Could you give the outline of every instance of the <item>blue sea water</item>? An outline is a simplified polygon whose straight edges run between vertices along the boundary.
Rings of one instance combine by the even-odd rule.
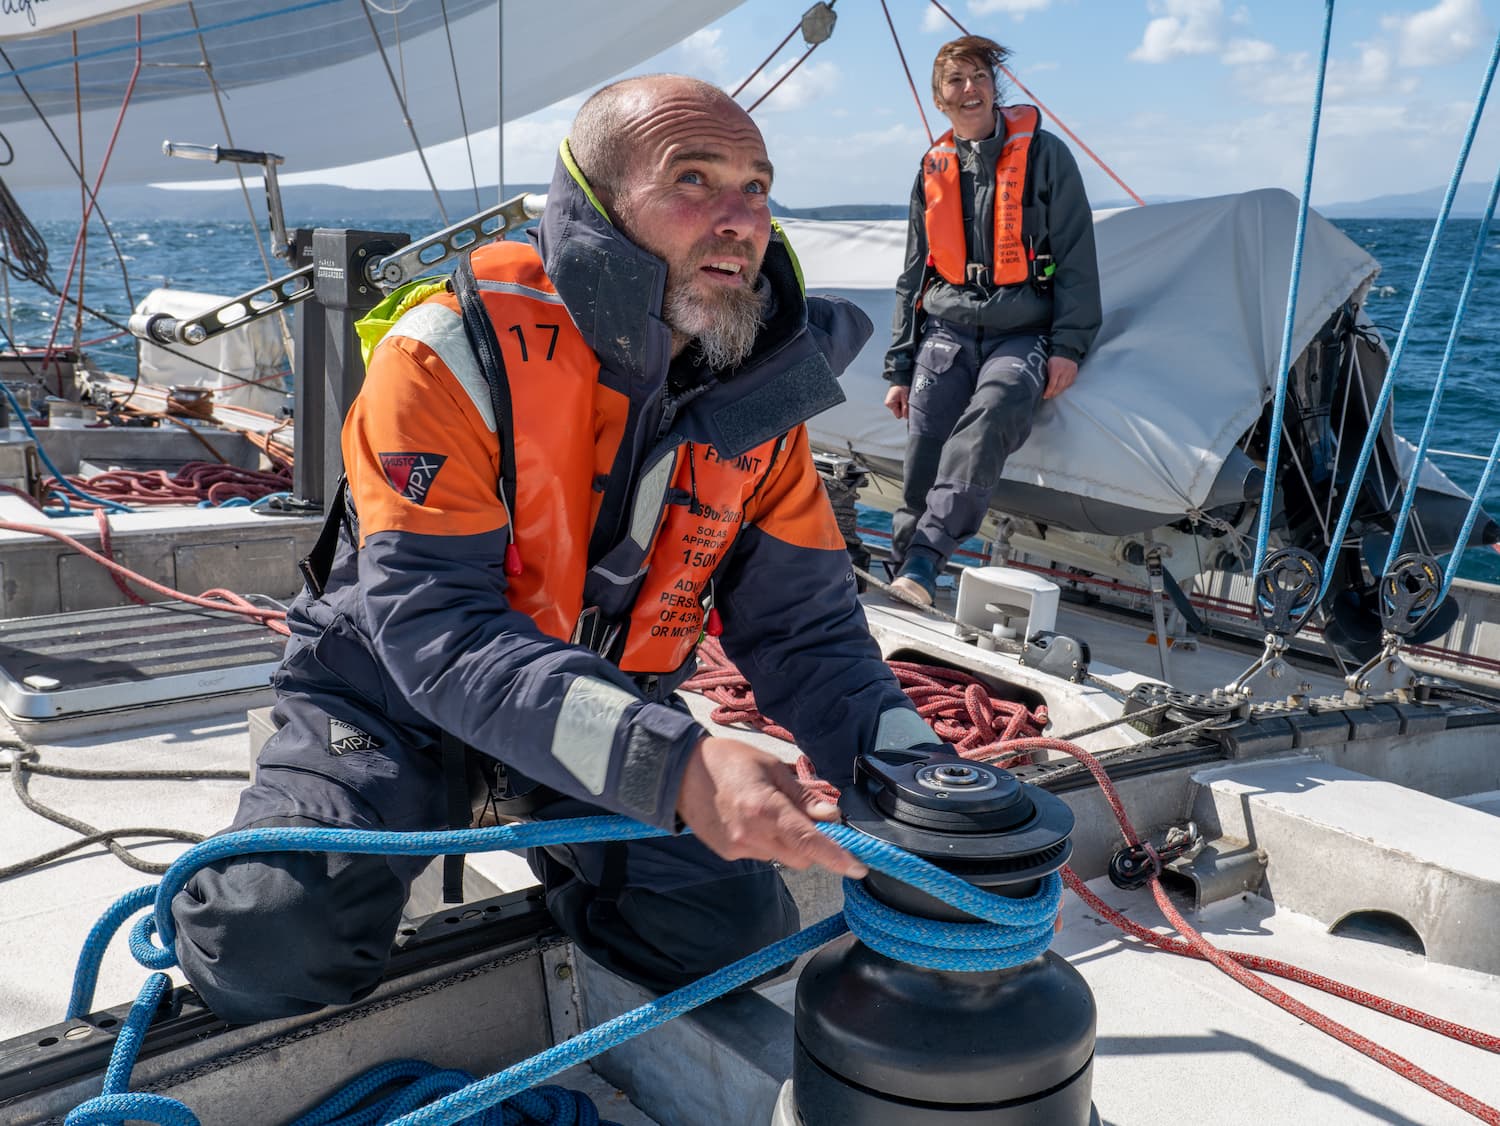
[[[187,221],[163,218],[154,220],[124,219],[112,223],[117,250],[93,227],[84,263],[85,303],[123,323],[133,303],[153,287],[163,286],[225,294],[241,293],[266,279],[248,221]],[[1435,448],[1487,455],[1500,424],[1500,263],[1492,252],[1483,260],[1455,352],[1432,442]],[[1396,427],[1414,442],[1420,433],[1478,231],[1477,219],[1451,222],[1441,242],[1401,358],[1395,394]],[[1431,223],[1420,220],[1339,220],[1336,225],[1379,260],[1383,269],[1368,299],[1367,310],[1394,348],[1430,239]],[[3,327],[24,345],[43,346],[52,327],[57,304],[34,287],[10,283],[11,319]],[[59,284],[66,273],[76,224],[58,222],[37,224],[52,251],[52,274]],[[94,345],[89,350],[103,367],[129,374],[135,370],[134,343],[127,338]],[[382,230],[411,229],[409,220],[380,217],[328,216],[299,220],[302,224]],[[1500,582],[1500,554],[1484,547],[1469,550],[1461,573],[1468,577]],[[1440,457],[1436,461],[1460,486],[1472,491],[1483,467],[1479,461]],[[96,318],[84,317],[82,340],[105,336],[116,330]],[[73,316],[67,313],[58,336],[64,343],[73,340]],[[1492,511],[1500,510],[1499,479],[1486,492]],[[1491,235],[1489,250],[1499,249],[1500,235]]]

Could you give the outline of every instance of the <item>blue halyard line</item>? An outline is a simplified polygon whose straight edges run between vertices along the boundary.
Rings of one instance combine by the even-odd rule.
[[[166,974],[158,972],[151,975],[141,990],[117,1038],[106,1072],[102,1094],[125,1094],[128,1090],[130,1075],[146,1031],[157,1011],[162,995],[171,982]]]
[[[32,440],[38,455],[48,470],[58,482],[62,489],[90,502],[115,512],[130,513],[135,511],[114,501],[93,496],[69,482],[53,463],[9,387],[0,381],[0,388],[26,433]],[[74,515],[65,494],[61,494],[64,507],[63,515]],[[16,350],[12,341],[12,350]],[[46,513],[51,516],[56,514]]]
[[[1500,460],[1500,431],[1497,432],[1491,451],[1480,479],[1473,492],[1471,502],[1445,573],[1439,601],[1446,597],[1457,575],[1462,559],[1463,550],[1467,546],[1482,505],[1482,500],[1497,464]]]
[[[1061,880],[1055,871],[1039,881],[1038,890],[1023,900],[988,893],[918,857],[847,826],[822,824],[819,830],[870,866],[995,925],[949,923],[907,916],[872,901],[856,881],[843,881],[851,916],[840,913],[527,1060],[395,1120],[403,1126],[458,1122],[531,1088],[544,1079],[624,1042],[798,957],[853,929],[859,938],[891,957],[915,956],[919,965],[973,973],[1021,965],[1046,951],[1060,901]],[[440,855],[455,851],[484,851],[573,842],[640,839],[668,835],[663,831],[615,816],[480,829],[403,833],[329,829],[277,828],[241,831],[196,844],[174,863],[156,888],[140,888],[114,903],[90,934],[80,958],[69,1014],[87,1011],[104,948],[123,920],[155,899],[156,914],[143,915],[132,932],[132,951],[142,963],[159,970],[175,964],[174,951],[151,944],[150,935],[164,916],[163,936],[171,936],[170,901],[197,869],[231,856],[278,851],[361,852],[382,855]],[[67,1119],[69,1126],[81,1126],[135,1118],[171,1126],[197,1126],[197,1119],[182,1104],[159,1096],[120,1094],[108,1087],[127,1083],[140,1043],[168,979],[157,973],[147,982],[114,1049],[104,1095],[80,1105]]]
[[[1335,0],[1326,0],[1322,45],[1315,92],[1303,187],[1300,200],[1292,258],[1285,320],[1273,402],[1272,415],[1267,441],[1267,457],[1255,556],[1251,574],[1259,574],[1266,555],[1276,487],[1276,470],[1282,438],[1285,404],[1289,383],[1292,342],[1308,212],[1315,162]]]
[[[185,29],[181,31],[165,33],[94,50],[0,72],[0,80],[54,68],[68,66],[96,58],[124,52],[134,52],[139,49],[185,38],[189,38],[208,33],[333,4],[340,0],[307,0],[307,2],[275,10]]]
[[[650,1030],[820,946],[846,932],[843,914],[837,914],[695,982],[610,1020],[450,1096],[396,1120],[390,1126],[446,1126],[462,1120],[633,1037]]]
[[[1466,162],[1485,107],[1500,56],[1500,36],[1497,36],[1485,76],[1416,281],[1384,381],[1370,414],[1369,425],[1352,475],[1346,489],[1346,494],[1337,525],[1330,541],[1318,597],[1320,601],[1326,595],[1338,563],[1344,539],[1358,501],[1361,488],[1394,388],[1396,375],[1424,288],[1434,262],[1441,235],[1446,226]]]
[[[1407,523],[1414,501],[1456,346],[1487,243],[1489,231],[1500,194],[1500,168],[1497,168],[1485,212],[1477,233],[1468,270],[1454,314],[1447,343],[1433,388],[1425,421],[1405,485],[1403,500],[1394,528],[1391,544],[1382,570],[1385,575],[1390,573],[1399,554]],[[1466,537],[1464,542],[1455,544],[1453,558],[1459,558],[1467,544]]]

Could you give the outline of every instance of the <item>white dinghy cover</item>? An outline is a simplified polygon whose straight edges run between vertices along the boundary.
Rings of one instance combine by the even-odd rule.
[[[1073,389],[1040,407],[1030,439],[1007,462],[1004,479],[1140,511],[1178,515],[1202,508],[1226,458],[1258,418],[1273,391],[1282,338],[1298,201],[1284,190],[1266,190],[1094,214],[1104,313],[1101,331]],[[905,445],[905,423],[894,419],[881,402],[888,387],[881,374],[894,304],[893,286],[903,264],[905,222],[812,222],[780,220],[802,264],[808,291],[840,294],[859,303],[876,323],[876,333],[841,379],[848,400],[808,424],[817,446],[899,468]],[[1292,344],[1296,357],[1333,313],[1353,297],[1360,300],[1380,269],[1376,260],[1317,213],[1309,213]]]

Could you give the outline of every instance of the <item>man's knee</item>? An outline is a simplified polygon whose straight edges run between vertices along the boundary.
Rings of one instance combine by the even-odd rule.
[[[236,1024],[281,1017],[357,1000],[374,988],[384,971],[407,891],[383,857],[309,853],[287,853],[238,858],[199,871],[173,900],[172,911],[177,928],[177,960],[193,986],[217,1015]]]
[[[793,898],[778,874],[767,865],[763,870],[732,876],[709,883],[664,891],[642,888],[625,888],[617,901],[620,915],[636,934],[657,950],[665,968],[680,986],[750,955],[798,931],[800,918]]]

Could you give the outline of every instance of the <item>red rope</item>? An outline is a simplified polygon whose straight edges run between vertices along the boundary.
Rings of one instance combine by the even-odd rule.
[[[114,560],[108,512],[102,507],[95,510],[96,522],[99,529],[102,554],[113,562]],[[133,603],[139,605],[149,605],[148,601],[132,590],[123,577],[116,571],[110,569],[109,574],[116,587]]]
[[[1139,205],[1144,206],[1146,202],[1139,196],[1048,107],[1007,67],[1002,64],[1000,70],[1057,125],[1059,129],[1087,155]],[[971,34],[938,0],[929,1],[965,35]]]
[[[1297,1017],[1484,1122],[1500,1126],[1500,1110],[1483,1103],[1378,1044],[1317,1011],[1259,977],[1248,966],[1276,974],[1285,966],[1287,977],[1489,1051],[1500,1051],[1500,1039],[1382,999],[1313,973],[1287,964],[1218,950],[1188,923],[1169,900],[1157,876],[1149,882],[1159,908],[1182,937],[1178,940],[1138,935],[1159,948],[1209,961],[1228,976]],[[1058,750],[1075,758],[1090,771],[1112,809],[1128,844],[1134,848],[1142,843],[1123,808],[1114,784],[1095,758],[1073,744],[1053,738],[1027,738],[1008,749],[1022,751]],[[1121,921],[1088,890],[1074,872],[1065,869],[1065,880],[1092,908],[1099,909],[1113,921]],[[1124,929],[1133,934],[1142,929],[1124,919]]]
[[[805,53],[797,59],[787,71],[783,74],[758,98],[746,109],[746,113],[751,113],[773,94],[777,88],[793,74],[822,43],[810,45]]]
[[[901,43],[885,0],[881,0],[881,5],[904,71],[910,89],[915,101],[929,141],[929,146],[934,142],[934,135],[925,113],[925,109],[908,66]]]
[[[136,17],[136,48],[134,65],[113,130],[91,192],[85,205],[65,280],[59,291],[60,297],[59,304],[45,351],[42,369],[43,373],[54,352],[57,334],[68,298],[67,296],[87,233],[88,224],[100,189],[142,66],[141,37],[141,16]],[[60,367],[58,373],[58,394],[65,397]],[[78,118],[82,122],[81,110]]]
[[[731,94],[731,98],[737,98],[754,78],[758,75],[787,44],[800,27],[800,20],[773,50],[734,90]]]
[[[1030,762],[1029,755],[1010,753],[1008,745],[1018,739],[1040,735],[1048,721],[1045,704],[1033,711],[1023,703],[994,696],[979,679],[951,668],[900,661],[888,663],[905,693],[934,732],[965,756],[983,759],[1001,758],[1007,766]],[[698,649],[699,671],[681,687],[699,693],[718,705],[710,715],[715,723],[741,724],[787,742],[794,742],[791,733],[760,712],[749,683],[724,654],[718,640],[707,637]]]
[[[291,484],[290,471],[283,469],[269,471],[248,469],[196,460],[170,476],[165,470],[138,471],[116,470],[86,478],[68,477],[70,483],[100,499],[137,506],[178,505],[196,504],[203,501],[216,505],[232,499],[257,500],[266,495],[287,490]],[[91,502],[71,497],[68,502],[74,507],[89,508]]]
[[[286,612],[258,607],[237,594],[217,588],[203,592],[202,596],[194,596],[175,590],[130,570],[72,537],[50,528],[0,520],[0,531],[11,531],[43,536],[62,543],[114,573],[164,596],[203,608],[239,614],[257,621],[276,632],[289,636],[289,630],[285,624]]]

